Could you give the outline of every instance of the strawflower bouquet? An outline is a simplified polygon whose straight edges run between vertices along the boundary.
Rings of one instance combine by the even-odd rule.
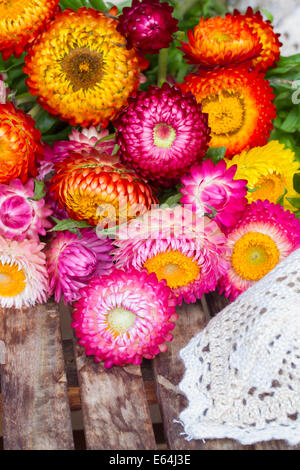
[[[224,2],[209,0],[188,1],[130,0],[116,6],[101,0],[26,0],[10,2],[4,0],[0,6],[0,218],[0,306],[18,309],[46,302],[49,297],[73,305],[73,327],[86,353],[106,366],[136,364],[167,350],[177,318],[176,307],[184,302],[191,303],[216,290],[232,301],[263,277],[300,245],[300,106],[293,98],[300,65],[300,55],[280,57],[280,37],[274,30],[269,13],[251,10],[228,12]]]

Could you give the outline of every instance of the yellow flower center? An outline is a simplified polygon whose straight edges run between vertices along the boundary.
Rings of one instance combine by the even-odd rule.
[[[148,271],[150,273],[154,272],[159,280],[166,279],[168,287],[175,289],[186,285],[196,280],[200,273],[200,269],[196,261],[195,261],[190,257],[184,255],[178,251],[169,251],[164,253],[160,253],[153,257],[147,260],[144,266]]]
[[[280,255],[276,244],[270,236],[257,232],[249,232],[243,236],[235,243],[231,260],[233,268],[242,278],[253,281],[256,281],[262,278],[278,264]]]
[[[230,35],[220,31],[217,31],[213,34],[212,34],[211,38],[219,43],[224,42],[228,42],[232,40],[232,37]]]
[[[0,296],[5,297],[14,297],[18,295],[25,289],[26,285],[26,278],[23,271],[19,269],[17,265],[13,264],[14,265],[4,264],[0,264]]]
[[[136,315],[132,312],[121,307],[118,307],[109,312],[107,318],[107,322],[109,327],[114,335],[122,334],[129,330],[134,324],[136,319]]]
[[[81,89],[88,89],[93,87],[102,80],[103,72],[103,55],[99,52],[90,50],[89,48],[79,48],[79,47],[70,50],[66,56],[62,59],[61,64],[62,69],[72,86],[74,91],[77,91]]]
[[[237,133],[242,127],[244,123],[245,115],[244,103],[239,94],[231,93],[223,91],[222,95],[207,97],[202,103],[202,108],[204,113],[208,113],[209,117],[209,125],[211,128],[213,134],[218,136],[233,135]]]
[[[283,179],[281,175],[273,173],[274,174],[269,174],[260,178],[253,189],[257,189],[255,191],[250,193],[251,200],[264,200],[268,199],[271,203],[277,203],[278,199],[284,194],[285,188],[285,184]]]

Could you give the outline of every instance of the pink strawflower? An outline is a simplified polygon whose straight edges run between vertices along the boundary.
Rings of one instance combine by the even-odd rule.
[[[86,285],[92,277],[105,275],[109,273],[113,266],[113,260],[110,253],[112,249],[112,240],[99,238],[93,229],[81,229],[80,234],[72,233],[67,231],[59,232],[49,243],[46,251],[51,295],[55,294],[55,301],[58,303],[63,296],[66,303],[71,303],[75,301],[79,298],[79,290]]]
[[[54,171],[55,163],[59,162],[68,157],[71,152],[81,152],[83,151],[90,152],[91,147],[111,155],[115,146],[115,140],[113,135],[111,139],[100,142],[99,141],[109,136],[109,133],[106,129],[99,132],[93,125],[92,127],[84,129],[80,132],[74,129],[69,136],[69,141],[55,141],[52,148],[46,144],[44,146],[44,158],[41,162],[37,179],[44,180],[47,175]]]
[[[300,221],[290,212],[284,209],[281,205],[259,200],[248,205],[242,217],[236,226],[231,229],[228,234],[227,245],[227,260],[230,265],[228,272],[219,280],[219,288],[220,292],[225,294],[229,299],[233,300],[273,269],[277,264],[288,256],[293,251],[300,247]]]
[[[139,0],[132,0],[132,6],[123,8],[122,15],[119,16],[119,23],[117,27],[118,31],[125,36],[127,40],[128,48],[134,48],[138,50],[141,55],[148,54],[157,54],[161,48],[168,48],[172,40],[172,34],[178,30],[177,24],[178,20],[172,17],[173,7],[166,2],[161,3],[159,0],[142,0],[140,3]]]
[[[51,208],[46,204],[44,199],[37,201],[33,201],[34,193],[34,180],[30,179],[25,185],[18,179],[14,179],[8,184],[0,184],[0,235],[20,241],[26,238],[33,238],[39,241],[39,235],[46,236],[46,229],[50,228],[52,225],[48,218],[52,213]]]
[[[170,331],[174,329],[177,316],[175,310],[175,301],[164,281],[159,282],[154,274],[149,275],[145,271],[141,272],[131,269],[126,272],[119,270],[115,270],[109,275],[92,279],[87,287],[80,290],[81,297],[75,305],[73,316],[74,320],[72,325],[79,340],[79,344],[83,346],[87,355],[93,355],[95,362],[105,361],[104,366],[108,369],[114,365],[123,366],[130,363],[140,364],[143,358],[151,359],[158,354],[167,350],[166,342],[172,341],[173,337]]]
[[[43,252],[44,245],[34,240],[24,240],[19,242],[15,240],[10,240],[0,236],[0,305],[4,308],[19,308],[32,306],[38,303],[42,303],[46,301],[49,293],[48,276],[46,266],[46,258]]]
[[[159,280],[164,279],[172,290],[177,299],[177,303],[181,305],[183,300],[188,303],[196,302],[205,293],[215,290],[219,278],[225,274],[228,268],[228,263],[224,260],[226,238],[215,222],[206,217],[199,218],[196,214],[178,205],[175,209],[156,209],[146,213],[143,217],[130,222],[127,228],[121,228],[117,235],[115,255],[116,267],[126,269],[135,268],[141,270],[145,269],[156,274]]]
[[[222,230],[223,227],[229,227],[236,224],[244,211],[247,204],[246,193],[247,195],[247,180],[233,180],[237,169],[236,164],[227,170],[225,161],[223,159],[215,165],[211,160],[208,159],[199,165],[192,167],[190,173],[182,178],[183,187],[179,190],[183,195],[180,202],[183,204],[191,204],[193,210],[201,216],[205,213],[212,214],[214,209],[216,215],[214,218]]]
[[[140,91],[133,97],[129,98],[127,108],[123,109],[115,121],[117,143],[120,147],[120,155],[125,164],[131,165],[139,175],[145,178],[159,183],[164,186],[171,186],[179,181],[182,176],[187,173],[191,166],[203,158],[207,150],[210,137],[210,130],[208,126],[208,115],[202,113],[201,107],[196,101],[195,97],[190,93],[185,94],[177,87],[172,87],[166,83],[160,88],[151,85],[146,92]]]

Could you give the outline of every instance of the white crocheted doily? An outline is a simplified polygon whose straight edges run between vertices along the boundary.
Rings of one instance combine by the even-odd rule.
[[[183,425],[187,439],[233,438],[244,444],[252,444],[260,441],[276,439],[286,439],[292,446],[300,442],[300,249],[298,249],[266,276],[210,321],[206,328],[194,338],[190,342],[180,353],[186,368],[185,376],[179,386],[188,398],[189,406],[180,414],[180,421]]]

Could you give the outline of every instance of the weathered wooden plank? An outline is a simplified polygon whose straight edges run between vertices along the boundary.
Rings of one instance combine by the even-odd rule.
[[[102,363],[95,364],[92,358],[86,356],[83,348],[79,346],[76,338],[74,338],[74,348],[80,391],[85,436],[87,448],[93,450],[146,450],[157,449],[142,377],[141,367],[132,365],[124,367],[114,367],[109,370],[105,369]]]
[[[0,309],[0,340],[4,342],[6,350],[5,365],[1,366],[4,449],[18,449],[35,450],[70,449],[74,447],[63,357],[58,308],[53,302],[33,308],[25,308],[21,310],[5,309]]]
[[[279,440],[275,441],[267,441],[255,444],[252,447],[253,450],[300,450],[300,445],[298,446],[292,447],[287,444],[286,441]],[[230,303],[224,296],[219,296],[217,293],[213,293],[206,296],[207,303],[210,310],[212,317],[218,313]]]
[[[140,367],[132,365],[121,368],[116,366],[107,371],[102,364],[95,364],[92,359],[86,357],[83,349],[77,343],[75,338],[75,352],[81,396],[82,410],[87,449],[110,450],[139,450],[143,449],[150,450],[156,448],[154,435]]]
[[[186,345],[192,337],[202,329],[206,323],[205,315],[199,303],[190,306],[185,305],[177,310],[179,315],[174,332],[174,340],[168,344],[168,352],[161,354],[153,360],[154,374],[157,387],[157,391],[164,427],[166,440],[169,448],[176,450],[188,450],[201,449],[203,443],[199,441],[186,441],[182,435],[183,429],[181,425],[173,422],[178,419],[179,414],[187,405],[187,401],[185,397],[179,390],[178,385],[182,378],[184,371],[184,366],[178,355],[180,349]]]

